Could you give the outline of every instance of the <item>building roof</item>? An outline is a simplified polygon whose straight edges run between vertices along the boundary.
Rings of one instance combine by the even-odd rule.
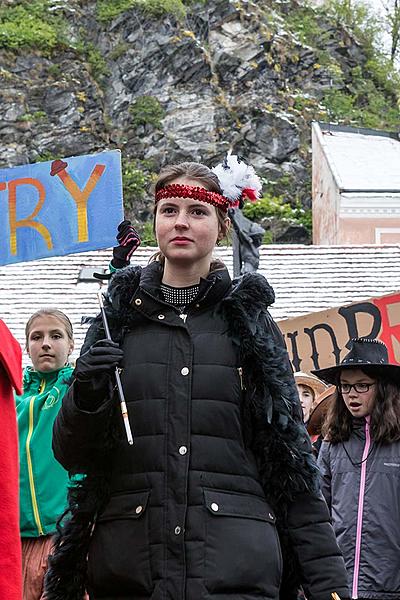
[[[318,136],[340,192],[354,193],[361,192],[375,192],[392,195],[400,191],[400,139],[398,134],[363,128],[355,128],[329,124],[316,123],[312,124]]]
[[[276,320],[291,318],[372,297],[377,297],[400,291],[400,246],[347,246],[266,245],[261,247],[260,271],[275,289],[276,301],[270,311]],[[83,341],[87,326],[80,323],[82,316],[93,316],[98,313],[97,293],[100,285],[96,282],[78,282],[78,275],[83,267],[95,267],[101,270],[107,267],[112,250],[101,250],[4,266],[0,268],[0,315],[20,342],[24,345],[24,326],[30,315],[40,308],[47,306],[57,307],[67,313],[74,326],[76,345],[75,357]],[[139,248],[135,254],[135,264],[146,265],[155,248]],[[215,254],[221,258],[232,273],[232,248],[218,247]]]

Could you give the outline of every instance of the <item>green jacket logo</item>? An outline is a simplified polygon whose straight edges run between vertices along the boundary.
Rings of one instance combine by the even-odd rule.
[[[57,392],[56,394],[50,393],[46,399],[45,403],[43,405],[42,410],[46,410],[51,408],[55,406],[58,402],[60,397],[60,393],[58,389],[56,388],[55,388]]]

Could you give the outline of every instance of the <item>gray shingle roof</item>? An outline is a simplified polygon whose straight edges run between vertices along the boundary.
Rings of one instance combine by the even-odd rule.
[[[276,301],[270,312],[276,320],[290,318],[372,297],[378,297],[400,290],[400,246],[347,246],[266,245],[261,247],[260,271],[275,289]],[[34,311],[45,306],[54,306],[66,312],[74,325],[76,344],[75,357],[83,341],[87,326],[80,324],[81,316],[94,316],[98,311],[96,292],[100,289],[97,283],[77,283],[79,272],[85,266],[107,267],[112,250],[102,250],[0,267],[0,315],[20,342],[24,344],[24,324]],[[143,265],[147,264],[149,258],[154,252],[155,248],[139,248],[135,254],[135,263]],[[220,247],[215,252],[232,271],[232,254],[230,248]]]

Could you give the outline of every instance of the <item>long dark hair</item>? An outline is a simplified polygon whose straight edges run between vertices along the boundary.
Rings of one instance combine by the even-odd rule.
[[[400,440],[400,385],[389,379],[377,368],[362,367],[361,371],[366,375],[376,379],[377,385],[375,400],[371,413],[370,429],[372,438],[375,442],[384,443],[392,443]],[[325,422],[322,429],[322,434],[327,441],[334,443],[348,440],[353,430],[353,418],[346,406],[341,393],[338,388],[330,404]],[[336,382],[339,383],[340,374]]]

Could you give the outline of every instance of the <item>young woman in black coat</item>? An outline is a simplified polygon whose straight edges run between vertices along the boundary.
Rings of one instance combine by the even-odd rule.
[[[260,274],[248,274],[233,283],[224,265],[212,257],[215,244],[225,236],[229,227],[227,210],[235,196],[251,195],[254,172],[230,155],[223,165],[229,180],[223,191],[217,175],[202,164],[186,163],[163,168],[155,187],[155,231],[161,253],[145,268],[129,267],[113,274],[105,301],[113,342],[107,341],[100,316],[91,326],[75,370],[75,377],[55,424],[53,445],[56,458],[71,472],[87,475],[71,493],[70,511],[61,524],[47,585],[47,599],[79,599],[86,586],[92,600],[271,600],[296,598],[299,583],[310,600],[330,600],[333,591],[344,597],[347,587],[345,567],[329,521],[328,510],[318,490],[316,467],[302,419],[295,383],[281,334],[267,311],[274,298],[273,290]],[[135,444],[128,444],[115,390],[114,367],[119,366]],[[241,184],[234,185],[238,167],[242,169]]]

